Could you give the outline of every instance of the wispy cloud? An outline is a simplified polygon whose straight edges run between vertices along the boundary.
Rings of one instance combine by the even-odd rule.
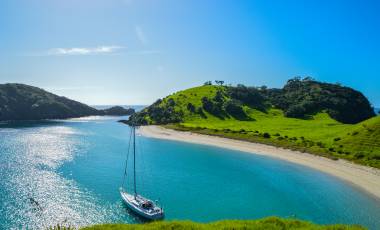
[[[148,40],[142,28],[141,27],[136,25],[135,28],[136,35],[138,39],[143,45],[147,45],[148,44]]]
[[[140,55],[153,55],[162,53],[160,50],[149,49],[135,50],[129,50],[122,46],[99,46],[97,47],[91,47],[93,48],[85,47],[63,48],[52,48],[45,51],[28,53],[21,54],[21,56],[32,57],[57,56],[79,56],[102,55]]]
[[[90,55],[109,54],[114,53],[121,49],[125,48],[121,46],[99,46],[97,47],[91,47],[93,48],[85,47],[64,48],[54,48],[49,50],[46,54],[48,56],[58,56],[79,55]]]

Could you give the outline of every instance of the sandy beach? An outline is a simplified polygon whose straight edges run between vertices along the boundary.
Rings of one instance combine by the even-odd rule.
[[[184,132],[168,129],[158,126],[141,126],[138,131],[141,135],[154,138],[164,139],[177,141],[181,141],[198,144],[202,144],[214,146],[256,154],[268,156],[313,168],[337,177],[350,183],[373,195],[380,200],[380,170],[351,163],[344,160],[332,160],[314,155],[271,146],[262,144],[236,140],[188,132]]]

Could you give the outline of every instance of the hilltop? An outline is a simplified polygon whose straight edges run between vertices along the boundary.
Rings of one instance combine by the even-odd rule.
[[[96,115],[130,115],[134,113],[134,109],[125,109],[121,107],[115,107],[104,110],[98,110],[82,103],[50,93],[40,88],[22,84],[0,84],[0,121],[13,120],[29,120],[52,119],[62,119]]]
[[[281,89],[269,89],[265,87],[247,87],[242,85],[234,86],[212,85],[208,84],[178,92],[158,100],[154,104],[131,116],[129,122],[141,125],[156,124],[179,130],[189,130],[195,132],[232,138],[273,145],[316,154],[335,159],[342,158],[362,164],[380,168],[380,117],[376,117],[373,109],[365,96],[356,90],[336,84],[322,83],[309,78],[301,79],[292,79]]]

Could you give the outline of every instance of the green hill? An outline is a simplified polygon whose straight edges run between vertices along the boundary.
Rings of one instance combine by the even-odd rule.
[[[344,158],[358,163],[380,168],[380,137],[379,133],[380,117],[376,117],[374,112],[368,101],[361,93],[350,88],[334,84],[322,83],[309,79],[292,79],[281,89],[267,89],[266,87],[224,86],[206,85],[189,89],[175,93],[157,101],[142,111],[132,116],[128,122],[142,125],[151,124],[165,125],[170,128],[185,130],[268,144],[312,153],[332,158]]]
[[[365,229],[359,226],[337,225],[319,225],[303,221],[288,219],[284,219],[273,217],[257,220],[229,220],[221,221],[210,223],[202,224],[189,221],[176,221],[168,222],[164,221],[156,222],[145,224],[107,224],[97,225],[89,227],[83,228],[85,230],[105,230],[109,229],[118,230],[127,230],[152,229],[181,229],[185,230],[189,229],[205,229],[203,230],[212,229],[245,229],[260,230],[264,229],[279,230],[345,230],[356,230]]]
[[[125,109],[121,107],[115,107],[105,110],[98,110],[82,103],[50,93],[42,89],[35,87],[22,84],[0,84],[0,121],[13,120],[29,120],[52,119],[60,119],[80,117],[94,115],[129,115],[135,112],[133,109]]]

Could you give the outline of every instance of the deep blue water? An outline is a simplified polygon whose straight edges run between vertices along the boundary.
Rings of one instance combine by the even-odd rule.
[[[361,224],[372,229],[380,229],[380,202],[358,189],[329,175],[298,165],[261,156],[213,147],[147,138],[138,135],[137,185],[139,192],[152,199],[160,199],[166,212],[166,219],[187,219],[204,222],[222,219],[249,219],[269,216],[294,217],[324,224],[333,223]],[[138,218],[129,213],[121,201],[118,191],[121,183],[129,136],[129,127],[116,122],[121,117],[93,117],[61,121],[25,122],[2,124],[0,130],[0,229],[5,229],[26,227],[38,229],[60,223],[77,226],[107,222],[141,222]]]

